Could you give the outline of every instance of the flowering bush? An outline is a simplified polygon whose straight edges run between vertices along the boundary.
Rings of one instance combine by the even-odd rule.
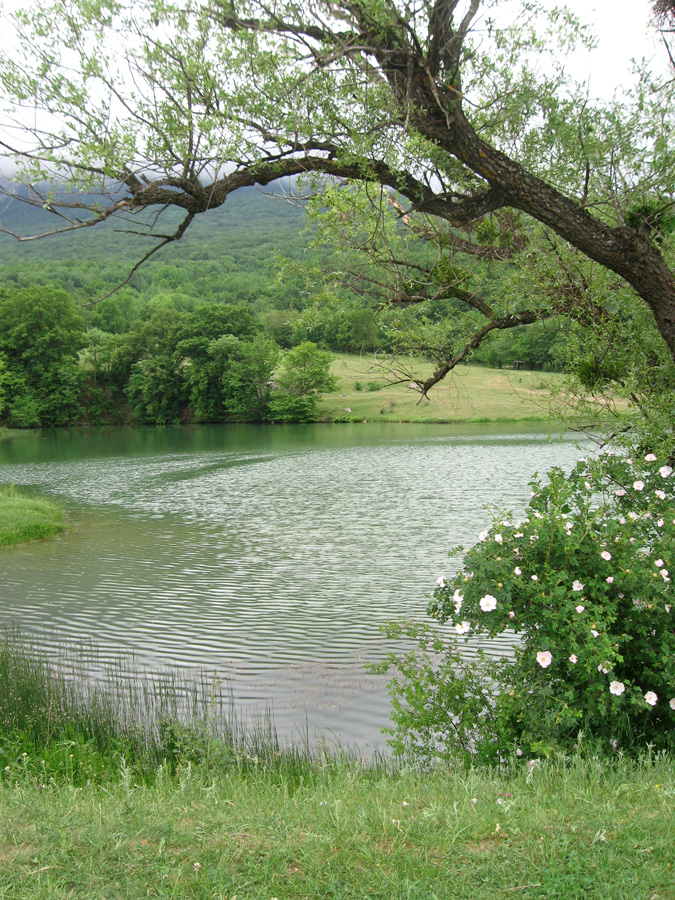
[[[598,459],[579,462],[568,478],[560,469],[551,470],[545,487],[536,480],[526,517],[518,522],[499,516],[465,557],[464,569],[449,581],[441,577],[428,612],[465,641],[513,632],[514,655],[476,663],[495,686],[472,750],[484,759],[507,753],[515,747],[526,755],[573,748],[581,732],[604,750],[671,747],[675,737],[675,606],[670,571],[675,578],[675,476],[671,467],[652,453],[639,460],[608,454]],[[454,690],[455,708],[444,710],[446,729],[437,718],[435,735],[452,744],[454,731],[446,722],[460,720],[465,712],[460,694]],[[442,677],[443,666],[410,665],[403,676],[414,682],[426,666],[425,679]],[[415,699],[404,710],[399,702],[397,725],[409,728]],[[456,636],[443,651],[456,659]],[[402,692],[400,678],[393,695]]]

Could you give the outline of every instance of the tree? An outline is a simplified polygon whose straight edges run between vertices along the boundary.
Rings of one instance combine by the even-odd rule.
[[[578,254],[616,276],[647,306],[672,360],[675,356],[675,285],[670,234],[661,234],[659,224],[673,203],[672,114],[673,84],[657,84],[643,67],[629,101],[596,105],[564,70],[564,53],[575,40],[591,40],[567,12],[556,10],[547,19],[534,2],[498,22],[482,0],[349,0],[345,4],[326,0],[306,6],[283,2],[209,0],[200,6],[147,3],[61,4],[19,13],[14,19],[23,47],[0,64],[0,80],[17,122],[32,138],[1,143],[33,190],[28,199],[58,216],[56,230],[90,227],[113,217],[156,241],[144,258],[183,235],[195,217],[223,204],[230,193],[245,185],[265,185],[284,175],[321,175],[365,185],[373,210],[392,209],[425,240],[432,235],[443,265],[422,293],[401,281],[397,302],[411,305],[432,297],[454,297],[477,317],[473,334],[448,342],[433,377],[419,386],[425,392],[472,351],[485,334],[551,315],[550,303],[539,301],[496,309],[458,279],[454,259],[518,261],[544,252],[567,263],[566,314],[599,319],[616,311],[592,304],[585,275],[575,276]],[[182,218],[166,232],[154,227],[158,210],[179,210]],[[67,179],[68,194],[40,189],[39,182]],[[671,5],[658,2],[658,11],[668,13]],[[138,225],[141,212],[152,213]]]
[[[36,287],[0,293],[0,357],[6,366],[3,375],[6,397],[5,415],[9,424],[19,427],[62,425],[72,421],[79,409],[81,376],[78,367],[78,353],[84,342],[84,325],[77,305],[67,293],[53,289]]]
[[[319,350],[313,342],[305,341],[285,354],[275,380],[275,389],[272,393],[270,401],[271,417],[277,421],[290,422],[301,422],[314,421],[317,417],[317,405],[320,394],[336,389],[336,378],[330,374],[331,356],[329,352]]]

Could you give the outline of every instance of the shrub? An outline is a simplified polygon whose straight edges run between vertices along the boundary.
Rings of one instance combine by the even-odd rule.
[[[669,568],[675,569],[675,478],[670,465],[650,454],[640,460],[608,454],[591,461],[581,460],[568,478],[560,469],[553,469],[545,486],[535,480],[527,517],[515,522],[501,513],[466,554],[463,570],[450,580],[441,577],[428,611],[440,623],[449,625],[454,640],[427,632],[416,653],[387,661],[399,665],[399,678],[392,683],[398,750],[418,746],[421,724],[445,756],[467,754],[467,715],[472,730],[469,751],[474,758],[494,762],[517,748],[520,755],[544,754],[573,748],[581,734],[603,752],[673,747],[675,731],[675,608]],[[460,662],[457,638],[472,641],[513,633],[514,654],[500,658],[480,654],[474,662]],[[425,649],[430,645],[440,659],[440,665]]]

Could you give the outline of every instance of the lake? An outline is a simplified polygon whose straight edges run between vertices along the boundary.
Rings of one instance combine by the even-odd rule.
[[[452,546],[473,544],[489,520],[485,505],[522,512],[529,499],[529,478],[557,464],[568,470],[581,454],[573,438],[532,431],[444,425],[356,424],[291,426],[211,426],[147,429],[134,428],[16,432],[0,441],[0,482],[32,487],[60,499],[68,510],[71,529],[59,539],[0,553],[0,624],[11,623],[49,643],[93,639],[103,660],[134,656],[136,666],[152,669],[174,666],[204,669],[228,681],[237,710],[251,716],[269,707],[281,736],[321,733],[326,739],[358,744],[364,751],[384,741],[378,731],[389,719],[384,677],[368,674],[363,663],[380,658],[389,649],[377,627],[400,616],[422,617],[439,574],[452,574],[462,560],[447,558]]]

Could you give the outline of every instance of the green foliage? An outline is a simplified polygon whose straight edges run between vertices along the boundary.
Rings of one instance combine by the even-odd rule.
[[[452,626],[445,640],[424,630],[421,656],[404,658],[401,680],[393,683],[397,748],[425,745],[450,758],[473,753],[478,760],[495,762],[516,748],[527,756],[572,750],[582,735],[604,754],[620,748],[633,753],[644,747],[672,748],[675,725],[675,607],[669,571],[675,539],[675,484],[672,467],[649,452],[642,460],[611,454],[578,463],[569,478],[554,468],[546,485],[533,481],[533,496],[525,518],[515,523],[500,513],[475,546],[466,553],[463,570],[447,582],[442,577],[428,611],[439,623]],[[485,648],[485,655],[457,669],[457,636]],[[491,658],[488,638],[513,634],[514,654],[502,659]],[[426,652],[429,642],[441,657],[440,667],[432,666]]]
[[[283,356],[280,368],[275,377],[275,387],[271,395],[270,404],[271,415],[274,420],[284,422],[296,421],[301,422],[314,421],[318,415],[317,405],[321,394],[336,389],[336,378],[329,373],[332,357],[330,353],[318,349],[314,343],[307,341],[288,351]]]
[[[0,294],[0,356],[4,363],[3,379],[6,399],[5,414],[8,424],[18,427],[62,425],[72,421],[79,411],[81,379],[77,364],[79,350],[83,344],[83,321],[76,303],[65,292],[47,288],[36,287],[9,291]]]

